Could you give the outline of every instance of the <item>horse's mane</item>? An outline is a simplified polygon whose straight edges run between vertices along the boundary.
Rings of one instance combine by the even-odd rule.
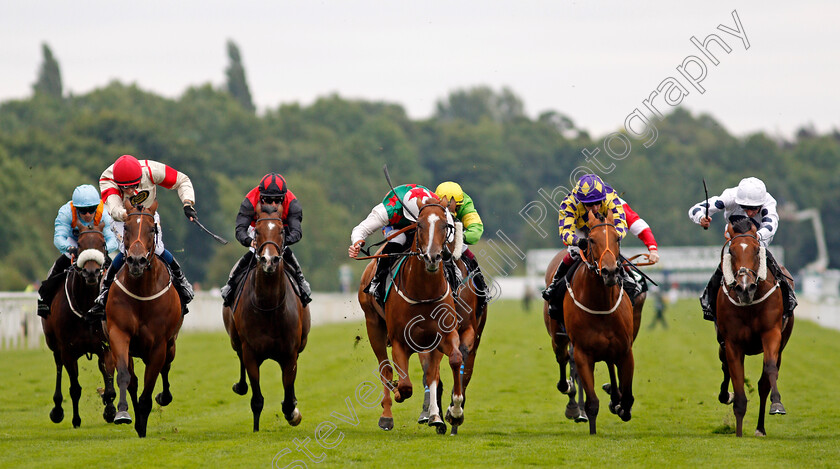
[[[278,207],[270,205],[266,205],[268,206],[261,206],[261,210],[266,214],[270,214],[274,213],[278,211]]]
[[[753,225],[752,220],[746,216],[745,218],[739,219],[731,223],[733,230],[735,234],[743,234],[748,232],[752,229]]]

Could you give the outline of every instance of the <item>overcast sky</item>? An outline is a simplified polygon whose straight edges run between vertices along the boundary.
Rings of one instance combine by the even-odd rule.
[[[60,64],[65,93],[83,94],[117,80],[175,99],[189,87],[210,83],[221,88],[228,61],[225,42],[230,38],[239,46],[253,98],[260,111],[296,101],[307,106],[318,97],[335,92],[344,97],[401,103],[413,119],[431,116],[436,102],[455,89],[487,84],[495,89],[507,86],[523,99],[527,113],[533,117],[546,110],[560,111],[596,136],[621,128],[625,118],[669,76],[684,80],[675,68],[692,54],[707,61],[703,95],[690,86],[682,104],[693,111],[709,112],[735,134],[741,135],[760,130],[784,136],[811,122],[821,133],[840,126],[840,52],[839,3],[812,1],[606,1],[358,1],[210,0],[128,1],[0,0],[0,101],[29,97],[41,62],[41,43],[47,42]],[[689,40],[694,35],[701,41],[714,32],[732,48],[728,55],[713,44],[710,48],[721,63],[712,65]],[[735,29],[732,11],[736,9],[750,46],[748,51],[741,40],[716,28],[719,24]]]

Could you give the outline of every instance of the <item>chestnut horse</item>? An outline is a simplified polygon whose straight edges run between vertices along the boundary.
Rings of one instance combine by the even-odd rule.
[[[106,304],[106,320],[108,336],[117,369],[117,379],[120,397],[114,422],[118,424],[129,424],[132,420],[126,400],[126,390],[130,392],[137,419],[135,427],[139,437],[145,437],[148,418],[152,408],[152,394],[159,374],[163,383],[163,391],[154,398],[160,406],[167,406],[172,400],[168,376],[171,364],[175,356],[175,342],[183,321],[180,299],[173,285],[166,263],[155,255],[155,242],[158,230],[155,220],[155,214],[158,204],[156,200],[149,208],[134,206],[127,202],[125,207],[127,211],[123,238],[125,265],[117,274]],[[134,357],[142,359],[145,364],[144,387],[141,396],[137,398],[138,381],[133,368]]]
[[[596,362],[603,361],[618,368],[618,386],[612,373],[610,377],[611,391],[610,410],[618,414],[623,421],[630,421],[633,401],[632,386],[634,367],[632,348],[634,327],[633,308],[620,283],[619,238],[612,216],[606,218],[586,212],[589,240],[587,251],[580,253],[583,263],[574,273],[571,284],[565,293],[563,307],[565,324],[569,339],[574,349],[574,361],[586,396],[585,411],[589,420],[590,434],[595,434],[599,403],[594,386],[594,366]],[[562,384],[565,369],[561,366],[561,382],[558,387]]]
[[[378,362],[380,378],[384,386],[382,403],[383,411],[378,424],[384,430],[393,430],[391,391],[398,403],[411,397],[413,389],[408,373],[409,359],[412,353],[430,352],[424,374],[432,379],[429,385],[430,392],[429,425],[435,427],[440,434],[445,433],[446,426],[441,417],[438,395],[439,367],[443,355],[448,355],[453,377],[452,405],[447,409],[447,418],[453,426],[462,424],[464,420],[463,404],[464,398],[460,367],[464,363],[461,345],[472,351],[474,334],[464,337],[471,342],[462,344],[458,331],[459,319],[450,287],[445,277],[442,260],[445,255],[452,255],[445,249],[451,225],[447,222],[447,209],[435,199],[421,201],[411,249],[395,277],[391,292],[387,298],[383,309],[370,294],[364,292],[375,271],[375,262],[370,262],[363,273],[358,293],[360,305],[365,314],[368,337]],[[388,360],[387,347],[390,343],[392,348],[393,364]],[[395,366],[399,376],[396,388],[392,383]]]
[[[223,319],[233,348],[239,357],[240,367],[240,379],[233,387],[235,394],[246,395],[248,388],[245,378],[246,371],[252,387],[251,409],[253,414],[253,432],[259,431],[259,421],[264,402],[260,386],[260,366],[268,358],[280,363],[283,375],[284,399],[281,405],[284,416],[291,426],[297,426],[303,418],[298,408],[294,387],[296,377],[298,356],[305,348],[310,327],[310,312],[308,306],[304,307],[293,290],[291,282],[285,272],[283,260],[285,241],[283,222],[276,211],[267,212],[258,203],[255,233],[257,268],[250,270],[243,282],[242,290],[232,307],[223,307]]]
[[[50,413],[50,419],[56,424],[63,420],[64,414],[61,404],[63,399],[61,390],[62,368],[66,368],[70,382],[70,395],[72,400],[73,414],[72,423],[74,428],[78,428],[81,423],[78,407],[82,389],[78,380],[78,359],[83,355],[97,355],[99,369],[103,376],[105,393],[101,396],[105,407],[103,417],[108,423],[113,422],[116,410],[113,404],[116,395],[113,382],[113,358],[110,350],[105,343],[101,330],[94,332],[83,317],[84,313],[91,307],[99,291],[99,286],[107,254],[105,238],[103,233],[104,222],[89,228],[83,228],[78,235],[78,255],[66,276],[63,289],[53,299],[50,307],[51,313],[47,318],[41,319],[47,345],[53,352],[56,368],[56,383],[53,399],[55,406]]]
[[[461,249],[461,235],[460,228],[456,223],[456,233],[450,251],[455,254],[453,261],[460,272],[461,284],[452,292],[459,322],[457,328],[461,344],[461,350],[464,360],[461,370],[463,383],[464,407],[466,400],[466,391],[472,376],[477,352],[487,317],[487,302],[480,299],[473,277],[469,275],[466,265],[460,257]],[[429,423],[430,391],[427,383],[432,380],[424,372],[423,381],[425,390],[423,406],[417,424]],[[433,380],[438,381],[437,400],[438,408],[442,408],[441,399],[444,392],[439,373]],[[430,353],[424,352],[418,354],[423,370],[427,370],[430,357]],[[457,435],[459,426],[452,424],[451,435]],[[451,423],[451,414],[447,412],[445,419]],[[465,345],[471,341],[473,345],[469,350]],[[445,425],[437,428],[445,432]],[[442,204],[447,206],[447,201],[444,197]],[[485,296],[489,296],[489,292],[483,292]]]
[[[569,396],[565,412],[565,417],[579,423],[589,421],[584,408],[584,392],[577,393],[577,388],[583,388],[573,357],[574,352],[567,334],[563,333],[559,322],[551,318],[548,313],[548,302],[545,300],[543,313],[545,327],[551,339],[551,343],[555,358],[560,368],[561,375],[557,385],[558,391]],[[643,308],[647,295],[647,290],[636,296],[636,301],[633,305],[633,340],[634,342],[640,329]],[[563,249],[552,258],[546,270],[545,279],[546,288],[552,281],[555,273],[566,254],[567,250]],[[602,386],[606,393],[611,395],[612,383],[607,383]],[[611,381],[615,381],[614,369],[613,365],[608,365]],[[569,368],[569,373],[567,378],[566,371],[567,364]]]
[[[790,337],[794,324],[794,317],[783,318],[783,300],[778,278],[767,268],[766,249],[758,239],[756,228],[747,218],[726,227],[727,242],[723,245],[721,267],[725,278],[716,298],[718,340],[721,344],[719,352],[724,377],[720,389],[719,399],[721,403],[732,404],[736,420],[736,435],[741,438],[743,419],[746,413],[747,401],[744,389],[744,355],[763,354],[763,370],[758,384],[760,405],[756,436],[766,436],[764,424],[766,401],[769,393],[771,401],[769,413],[774,416],[786,414],[777,386],[778,373],[781,362],[781,354]],[[734,393],[728,392],[730,377]],[[784,275],[790,275],[784,269]]]

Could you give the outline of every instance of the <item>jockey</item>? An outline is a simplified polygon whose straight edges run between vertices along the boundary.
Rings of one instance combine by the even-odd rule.
[[[474,277],[475,286],[478,291],[474,292],[485,302],[487,295],[487,286],[474,255],[469,249],[469,245],[475,245],[480,239],[484,230],[483,224],[471,198],[464,193],[460,185],[451,181],[446,181],[437,186],[435,193],[441,200],[445,197],[449,200],[455,200],[456,206],[455,218],[462,223],[464,244],[462,250],[462,256],[469,273],[475,272]]]
[[[566,286],[564,278],[573,266],[580,262],[579,250],[587,250],[587,238],[581,236],[586,229],[586,221],[585,217],[588,211],[594,214],[600,213],[605,216],[611,213],[619,236],[619,241],[626,235],[627,225],[623,206],[619,197],[613,189],[605,183],[596,174],[587,174],[580,179],[574,189],[560,204],[559,217],[559,234],[565,245],[569,247],[565,256],[558,268],[551,283],[543,292],[543,298],[549,302],[549,314],[551,318],[563,322],[562,304]],[[625,282],[631,277],[625,273]]]
[[[623,198],[618,198],[623,208],[630,233],[636,236],[645,245],[648,250],[647,256],[649,261],[654,264],[659,261],[659,257],[657,243],[650,227],[647,222],[638,215]],[[642,283],[637,282],[635,277],[632,273],[628,276],[630,283],[625,285],[625,287],[634,286],[633,291],[630,291],[631,297],[636,297],[642,293]],[[624,269],[629,273],[631,268],[625,265]]]
[[[351,245],[348,250],[349,257],[353,258],[357,257],[368,236],[379,229],[383,229],[383,234],[387,236],[391,232],[404,228],[415,222],[419,213],[419,203],[438,199],[436,195],[426,187],[415,184],[407,184],[399,186],[388,192],[382,202],[374,207],[366,218],[351,231]],[[380,254],[387,256],[378,259],[376,271],[370,284],[363,291],[370,294],[381,304],[384,302],[385,290],[385,278],[392,264],[391,257],[386,255],[404,251],[409,245],[414,236],[401,233],[387,242]]]
[[[261,205],[263,211],[270,212],[280,211],[279,217],[283,220],[285,235],[285,248],[283,254],[284,262],[294,270],[296,280],[299,287],[301,301],[304,307],[311,301],[311,287],[304,277],[300,265],[289,247],[302,239],[302,207],[299,201],[287,187],[285,179],[279,173],[269,173],[262,178],[258,186],[248,192],[240,207],[236,220],[236,238],[241,244],[249,249],[232,269],[228,281],[221,291],[225,306],[230,306],[236,295],[232,294],[247,272],[255,256],[255,236],[256,206]]]
[[[77,240],[79,232],[83,229],[104,223],[103,233],[105,238],[107,253],[118,249],[118,242],[111,228],[112,222],[111,216],[105,211],[98,192],[94,186],[85,184],[75,188],[72,199],[61,207],[55,220],[54,244],[61,254],[51,268],[46,279],[42,283],[40,288],[37,311],[39,316],[46,318],[50,312],[50,305],[60,283],[65,277],[65,272],[71,265],[72,258],[79,255]],[[106,270],[110,263],[110,258],[104,256],[101,263]],[[98,253],[90,253],[85,255],[99,257]]]
[[[711,216],[723,210],[724,217],[729,224],[744,218],[749,218],[758,229],[757,234],[760,243],[766,247],[771,243],[777,231],[779,218],[776,208],[777,202],[766,190],[765,184],[759,178],[749,177],[741,180],[738,186],[724,190],[722,194],[697,203],[689,210],[688,214],[692,221],[706,228],[710,226]],[[780,280],[780,286],[783,292],[784,308],[784,317],[789,317],[797,304],[793,289],[769,249],[766,249],[768,265],[776,278]],[[716,321],[715,303],[723,275],[720,264],[709,282],[700,299],[705,320]]]
[[[102,197],[107,209],[114,220],[114,230],[121,241],[126,217],[125,200],[136,205],[150,206],[155,200],[157,186],[175,190],[183,204],[184,213],[189,220],[197,219],[197,214],[194,207],[195,197],[192,183],[186,175],[162,163],[151,160],[138,160],[130,155],[123,155],[104,171],[99,180]],[[180,296],[183,315],[188,312],[187,305],[192,299],[194,295],[192,287],[185,277],[180,266],[171,253],[163,245],[159,214],[155,213],[154,218],[156,226],[155,254],[167,263],[172,275],[172,283]],[[105,307],[109,289],[116,275],[124,262],[124,242],[119,244],[120,250],[106,274],[100,293],[89,313],[92,321],[104,319]]]

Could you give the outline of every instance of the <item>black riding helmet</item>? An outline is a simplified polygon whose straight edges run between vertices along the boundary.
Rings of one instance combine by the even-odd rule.
[[[258,189],[261,196],[276,197],[281,197],[285,195],[287,191],[286,181],[280,174],[274,173],[269,173],[264,176],[260,182]]]

